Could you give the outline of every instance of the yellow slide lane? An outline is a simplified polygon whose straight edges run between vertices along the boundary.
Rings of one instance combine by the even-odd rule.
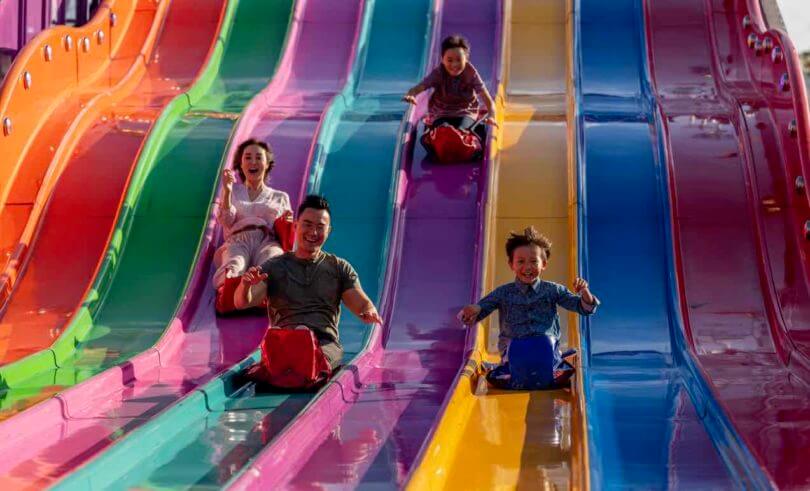
[[[501,109],[502,127],[499,156],[493,162],[487,242],[487,261],[483,287],[485,292],[515,279],[507,264],[504,247],[506,234],[533,225],[553,241],[553,254],[543,278],[569,285],[575,273],[575,202],[573,149],[568,149],[571,99],[569,41],[572,17],[566,0],[507,0],[505,8],[503,82]],[[410,482],[410,489],[587,489],[587,461],[582,403],[579,398],[579,382],[575,378],[574,391],[499,391],[491,389],[476,394],[480,372],[479,360],[498,362],[497,345],[497,312],[478,333],[477,347],[452,394],[448,407]],[[561,316],[563,333],[576,325],[576,316]],[[576,329],[562,337],[569,346],[579,347]]]

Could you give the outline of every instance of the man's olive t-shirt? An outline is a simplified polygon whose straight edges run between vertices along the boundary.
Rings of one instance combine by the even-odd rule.
[[[301,325],[307,326],[314,331],[319,340],[338,342],[339,338],[337,328],[340,315],[340,306],[342,294],[347,290],[361,285],[352,265],[343,259],[328,253],[322,252],[313,260],[298,259],[291,251],[280,256],[272,258],[262,265],[262,269],[268,276],[266,281],[269,313],[273,325],[279,327],[295,327]]]

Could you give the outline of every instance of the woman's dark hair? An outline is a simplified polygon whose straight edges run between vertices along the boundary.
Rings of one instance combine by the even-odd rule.
[[[234,155],[232,166],[244,182],[246,181],[246,177],[241,168],[242,158],[244,152],[246,148],[252,145],[256,145],[264,150],[267,156],[268,161],[267,176],[275,165],[274,154],[268,143],[254,138],[243,141],[238,147]]]
[[[469,56],[470,50],[470,45],[468,40],[463,36],[457,34],[455,35],[449,36],[444,39],[441,44],[441,51],[442,57],[447,50],[451,49],[460,48],[464,49]]]
[[[506,251],[510,264],[513,259],[514,250],[522,246],[534,245],[540,248],[544,259],[547,263],[551,256],[551,249],[552,243],[547,237],[541,234],[532,226],[524,229],[523,233],[510,232],[506,242]]]
[[[331,216],[331,212],[328,201],[323,196],[317,195],[311,194],[313,195],[307,195],[299,206],[298,211],[299,218],[304,211],[309,208],[317,210],[326,210]]]

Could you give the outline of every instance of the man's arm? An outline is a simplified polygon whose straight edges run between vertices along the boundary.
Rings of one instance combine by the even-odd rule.
[[[381,324],[382,320],[373,303],[359,285],[348,289],[342,295],[342,301],[350,311],[356,315],[365,323],[376,323]]]
[[[260,267],[250,267],[247,272],[242,275],[242,279],[236,289],[234,295],[234,306],[238,309],[245,309],[260,306],[267,296],[267,286],[265,282],[268,276]]]

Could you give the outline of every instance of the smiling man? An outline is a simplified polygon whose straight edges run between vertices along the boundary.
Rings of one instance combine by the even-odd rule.
[[[339,340],[338,328],[341,301],[365,323],[382,323],[381,319],[374,305],[362,289],[357,273],[348,261],[323,251],[322,247],[331,231],[331,216],[328,202],[322,196],[308,195],[298,208],[295,250],[269,260],[259,267],[250,268],[242,277],[242,281],[235,291],[234,301],[236,308],[241,309],[258,306],[267,298],[269,312],[273,326],[292,328],[304,326],[314,331],[323,352],[333,369],[340,365],[344,352]]]

